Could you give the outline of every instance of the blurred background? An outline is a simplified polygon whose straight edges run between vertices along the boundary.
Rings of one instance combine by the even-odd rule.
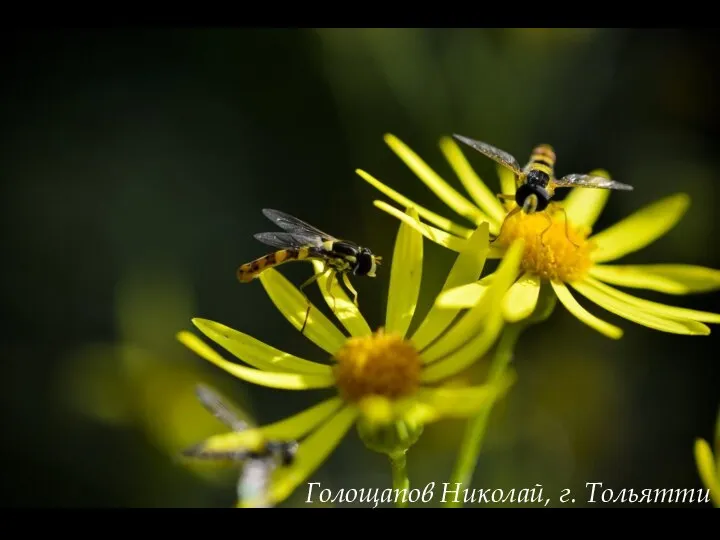
[[[174,337],[195,316],[213,319],[305,358],[324,359],[324,352],[300,335],[271,304],[259,283],[238,285],[234,268],[268,251],[251,236],[274,227],[260,212],[263,207],[279,208],[391,257],[398,221],[372,206],[373,199],[386,199],[353,172],[361,167],[435,212],[469,225],[442,204],[383,143],[383,133],[395,133],[459,191],[463,188],[438,149],[439,137],[456,132],[493,143],[525,160],[534,143],[554,144],[560,173],[604,168],[636,191],[612,197],[595,228],[601,229],[655,200],[682,190],[692,197],[692,207],[667,236],[622,261],[630,263],[686,263],[720,268],[718,236],[718,42],[712,30],[530,29],[218,29],[6,32],[3,36],[4,72],[0,103],[3,253],[1,362],[4,478],[2,496],[4,506],[227,507],[234,503],[237,470],[180,465],[176,456],[182,448],[224,429],[195,402],[193,385],[206,381],[229,395],[259,423],[275,422],[329,395],[320,391],[293,392],[260,388],[235,379],[184,349]],[[620,319],[593,305],[592,312],[626,329],[622,341],[609,340],[558,308],[548,323],[527,331],[515,354],[518,384],[493,413],[473,487],[521,488],[542,484],[547,495],[572,487],[581,505],[586,481],[614,488],[700,488],[692,450],[694,437],[712,438],[720,397],[717,330],[710,337],[669,336]],[[353,430],[311,479],[331,488],[390,487],[388,459],[365,449]],[[415,487],[448,481],[465,424],[451,421],[429,427],[409,456],[409,471]],[[427,241],[420,312],[429,307],[455,257],[451,252]],[[356,282],[364,312],[373,327],[382,321],[389,275],[381,272],[376,282]],[[681,298],[637,292],[646,298],[703,310],[720,310],[720,292]],[[491,161],[465,153],[491,190],[500,186]],[[307,266],[282,268],[297,285],[309,275]],[[281,506],[304,506],[307,492],[301,488]]]

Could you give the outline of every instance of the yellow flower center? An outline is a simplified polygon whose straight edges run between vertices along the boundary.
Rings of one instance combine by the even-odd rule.
[[[557,210],[558,206],[551,204],[545,211],[529,214],[520,211],[505,219],[500,235],[496,241],[498,245],[509,247],[515,239],[523,238],[525,245],[521,269],[549,280],[568,282],[582,279],[593,264],[590,255],[595,246],[587,237],[590,229],[577,227],[566,221],[564,212]]]
[[[413,394],[419,387],[422,364],[420,355],[412,344],[396,335],[386,333],[381,329],[370,336],[350,338],[335,356],[337,363],[334,369],[336,384],[342,397],[349,402],[356,402],[370,396],[380,396],[394,400]]]

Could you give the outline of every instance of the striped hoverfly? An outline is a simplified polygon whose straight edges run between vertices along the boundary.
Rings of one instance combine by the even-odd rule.
[[[187,457],[242,463],[242,471],[237,483],[237,494],[240,501],[254,500],[260,508],[270,506],[266,499],[272,473],[278,466],[288,466],[293,463],[298,447],[297,441],[271,441],[258,436],[252,447],[234,451],[215,451],[203,450],[203,444],[194,445],[182,452]],[[230,401],[208,386],[197,384],[196,389],[196,396],[204,408],[211,413],[228,428],[235,432],[241,432],[252,427],[249,421],[243,420]]]
[[[507,214],[506,219],[520,211],[530,214],[543,211],[547,208],[554,196],[557,188],[581,187],[631,191],[633,186],[598,176],[575,173],[568,174],[560,178],[555,177],[556,156],[552,146],[545,144],[538,145],[532,150],[530,158],[525,167],[521,167],[514,156],[486,143],[455,134],[454,138],[477,151],[513,172],[515,177],[516,189],[515,195],[503,194],[497,194],[499,199],[514,201],[517,206]],[[567,214],[565,214],[566,222],[567,228]]]
[[[267,245],[277,248],[279,250],[237,267],[236,275],[238,280],[243,283],[251,282],[267,269],[289,262],[307,260],[319,260],[325,265],[322,272],[316,273],[299,287],[300,291],[325,274],[330,274],[326,289],[330,292],[333,280],[339,273],[344,284],[353,295],[353,301],[356,306],[358,294],[350,283],[348,275],[376,277],[376,270],[382,261],[382,257],[374,255],[370,249],[358,245],[350,241],[338,239],[295,217],[278,210],[262,209],[263,214],[286,232],[266,232],[254,234],[254,238]],[[305,330],[310,310],[310,303],[308,299],[308,305],[301,331]]]

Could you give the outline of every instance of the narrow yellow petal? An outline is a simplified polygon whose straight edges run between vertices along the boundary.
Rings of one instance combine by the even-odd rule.
[[[444,291],[437,297],[435,305],[443,309],[451,309],[456,310],[470,308],[481,302],[491,282],[493,274],[489,274],[478,281],[460,286]]]
[[[289,372],[315,374],[330,374],[332,369],[328,366],[309,361],[279,350],[252,337],[214,321],[194,317],[191,322],[206,336],[249,365],[265,371]]]
[[[186,331],[181,331],[177,336],[178,340],[198,355],[231,374],[250,383],[268,387],[290,390],[300,390],[331,387],[335,383],[331,373],[318,374],[270,372],[243,366],[227,361],[196,336]]]
[[[707,335],[711,332],[708,327],[703,324],[693,320],[686,320],[668,319],[651,314],[616,298],[602,291],[584,281],[569,284],[578,292],[599,306],[612,313],[636,323],[650,328],[669,333],[691,335]]]
[[[523,240],[515,240],[493,275],[493,279],[482,301],[474,306],[452,327],[439,339],[422,352],[423,361],[427,363],[436,362],[433,366],[426,368],[422,380],[430,381],[456,372],[471,364],[474,360],[482,356],[493,343],[495,334],[502,326],[501,302],[505,294],[517,276],[524,247]],[[495,321],[499,318],[500,322]]]
[[[504,396],[517,379],[513,371],[507,371],[498,381],[484,385],[461,388],[424,388],[418,394],[415,400],[420,407],[414,407],[405,416],[417,423],[425,424],[445,418],[462,418],[474,415]]]
[[[352,336],[359,337],[366,336],[371,334],[371,330],[359,309],[340,285],[338,276],[334,274],[330,275],[324,272],[324,266],[321,261],[313,260],[314,272],[322,275],[316,280],[322,294],[330,308]],[[332,279],[330,290],[328,292],[328,282]]]
[[[478,205],[488,216],[492,220],[491,225],[493,234],[497,232],[499,224],[504,220],[506,213],[496,194],[489,189],[472,167],[457,143],[451,137],[442,137],[440,141],[440,147],[446,158],[463,184],[466,190]]]
[[[665,234],[679,221],[686,211],[690,203],[689,196],[681,193],[664,198],[645,207],[591,238],[597,244],[597,249],[593,253],[593,259],[597,262],[607,262],[621,257],[644,247]]]
[[[720,314],[667,305],[639,298],[620,291],[588,276],[584,281],[598,290],[604,293],[641,310],[666,318],[689,319],[702,322],[716,323],[720,323]]]
[[[271,300],[279,310],[297,330],[301,329],[309,306],[311,307],[308,317],[307,323],[303,334],[320,347],[332,355],[343,346],[346,338],[340,330],[321,312],[286,278],[274,268],[270,268],[261,273],[260,280]]]
[[[423,236],[406,222],[401,222],[398,232],[393,254],[387,304],[385,329],[390,333],[396,333],[404,338],[414,315],[417,303],[422,275],[423,255]],[[409,208],[406,214],[411,218],[417,221],[418,215],[414,208]]]
[[[426,185],[447,205],[456,212],[477,225],[483,221],[488,221],[488,217],[483,214],[479,209],[448,184],[414,152],[405,144],[392,134],[386,134],[384,138],[387,144]]]
[[[374,187],[402,206],[405,207],[414,207],[417,211],[420,217],[441,229],[457,236],[468,237],[472,231],[456,224],[450,220],[439,215],[418,204],[392,189],[361,169],[356,169],[356,173]]]
[[[292,465],[278,470],[273,479],[269,494],[269,499],[278,504],[286,499],[300,485],[307,481],[337,446],[355,421],[358,414],[358,408],[347,406],[301,443]]]
[[[503,314],[507,322],[516,322],[526,318],[532,314],[537,304],[540,288],[540,280],[538,276],[526,272],[513,284],[505,295],[502,304]]]
[[[580,305],[569,290],[563,283],[551,281],[551,284],[559,300],[569,312],[581,321],[604,335],[612,339],[620,339],[623,334],[623,330],[595,316]]]
[[[590,269],[590,275],[604,282],[619,286],[652,290],[670,294],[682,295],[712,291],[720,288],[720,270],[698,266],[678,264],[658,264],[654,265],[596,265]]]
[[[720,474],[714,462],[712,450],[709,444],[704,440],[699,438],[695,440],[694,451],[697,468],[704,487],[710,491],[710,496],[713,504],[716,508],[720,508]]]
[[[408,224],[430,240],[440,245],[460,253],[465,245],[467,239],[452,235],[412,218],[405,213],[393,207],[382,201],[375,200],[373,205]]]
[[[498,164],[496,168],[500,182],[501,189],[501,193],[510,195],[514,195],[516,191],[516,185],[517,180],[514,173],[506,167]]]
[[[443,286],[442,291],[448,290],[476,280],[482,272],[485,263],[489,245],[488,224],[484,222],[476,229],[468,240],[465,248],[458,255],[449,273]],[[442,333],[452,322],[459,310],[443,309],[434,303],[423,321],[413,335],[411,339],[416,347],[421,350]]]
[[[338,396],[328,399],[285,419],[260,427],[253,427],[244,431],[233,431],[212,436],[192,448],[193,453],[201,457],[207,453],[252,449],[266,440],[288,441],[299,440],[315,429],[343,406],[343,401]]]
[[[612,190],[576,187],[572,189],[564,200],[563,203],[567,216],[569,222],[578,227],[582,226],[592,228],[605,207],[610,194]],[[605,170],[598,169],[588,173],[593,176],[599,176],[610,179],[609,174]]]

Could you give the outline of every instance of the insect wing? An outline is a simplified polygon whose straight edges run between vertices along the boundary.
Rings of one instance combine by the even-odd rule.
[[[459,141],[482,153],[489,158],[513,171],[518,176],[522,174],[520,166],[517,160],[510,154],[486,143],[465,137],[460,135],[454,134],[453,137]]]
[[[225,399],[220,393],[208,386],[200,384],[196,386],[196,395],[201,404],[219,420],[228,427],[234,431],[243,431],[250,427],[251,423],[248,419],[243,419],[239,411],[236,411],[234,407],[230,405],[229,400]]]
[[[240,501],[255,501],[254,507],[268,507],[270,506],[267,496],[271,476],[274,468],[271,459],[250,459],[244,466],[237,483],[237,494]]]
[[[255,239],[267,245],[281,249],[309,247],[320,247],[322,240],[318,235],[309,235],[302,233],[287,233],[265,232],[263,233],[258,233],[254,235]]]
[[[320,237],[321,241],[334,240],[338,239],[297,218],[281,211],[270,209],[262,209],[263,214],[281,228],[295,236],[306,238]]]
[[[622,190],[630,191],[634,189],[631,185],[625,184],[606,178],[598,176],[594,176],[583,174],[570,174],[552,181],[553,187],[581,187],[607,189]]]

